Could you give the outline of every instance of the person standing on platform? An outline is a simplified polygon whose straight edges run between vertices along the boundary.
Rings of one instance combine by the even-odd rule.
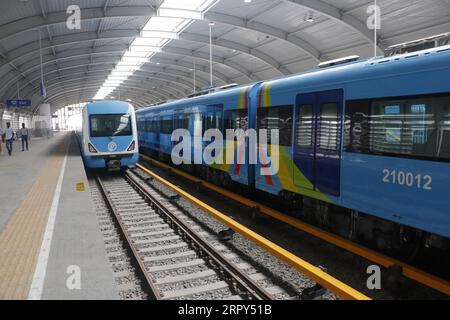
[[[9,156],[11,156],[12,155],[13,145],[14,132],[9,122],[7,124],[7,128],[3,131],[5,132],[4,134],[6,143],[6,147],[8,151]]]
[[[28,152],[28,146],[29,132],[28,128],[25,127],[25,123],[22,123],[22,128],[20,129],[22,145],[22,152],[26,151],[25,150],[25,145]]]
[[[2,128],[0,128],[0,156],[2,153],[2,144],[4,141],[4,133]]]

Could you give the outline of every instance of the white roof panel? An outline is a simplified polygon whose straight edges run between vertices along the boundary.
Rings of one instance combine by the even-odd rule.
[[[7,58],[0,61],[0,99],[4,100],[15,92],[17,79],[21,79],[21,92],[25,98],[35,98],[37,103],[41,102],[34,87],[28,85],[29,80],[33,80],[39,67],[39,46],[37,29],[42,31],[44,60],[58,60],[44,65],[45,80],[53,84],[58,73],[67,76],[76,71],[78,77],[90,79],[97,69],[104,74],[112,71],[127,50],[147,50],[146,57],[153,63],[145,63],[144,67],[166,72],[158,72],[159,85],[171,87],[193,88],[192,71],[195,59],[199,74],[199,89],[208,78],[209,66],[209,22],[215,22],[212,27],[215,83],[234,82],[242,84],[305,71],[322,61],[350,55],[371,56],[374,50],[373,33],[365,24],[368,18],[367,9],[372,3],[366,0],[325,0],[305,1],[287,0],[257,1],[246,3],[242,0],[76,0],[82,14],[81,29],[69,30],[66,25],[66,9],[75,2],[70,0],[14,1],[0,0],[0,53]],[[450,31],[450,0],[378,0],[382,16],[382,26],[378,33],[380,50],[394,44]],[[195,10],[199,8],[204,11],[205,20],[199,20],[179,16],[181,12],[171,9],[184,9]],[[162,17],[154,17],[154,12],[159,6],[171,10]],[[144,27],[152,30],[152,38],[142,39],[140,32]],[[138,66],[144,62],[130,54],[127,62]],[[177,17],[166,17],[170,12]],[[131,43],[137,37],[136,43],[130,48]],[[120,91],[126,96],[127,88]],[[52,102],[52,95],[45,101]],[[149,84],[147,91],[153,91]]]

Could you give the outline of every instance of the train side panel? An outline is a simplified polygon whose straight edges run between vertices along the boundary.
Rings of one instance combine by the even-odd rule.
[[[271,139],[268,146],[258,145],[258,162],[256,166],[248,165],[249,147],[234,159],[245,158],[245,164],[215,164],[210,167],[226,174],[234,182],[272,194],[290,203],[312,199],[319,210],[317,217],[324,226],[342,225],[342,234],[353,233],[355,227],[360,227],[359,232],[377,241],[405,241],[403,226],[431,234],[450,238],[450,214],[447,207],[445,194],[450,186],[450,85],[447,78],[450,73],[450,48],[446,48],[388,58],[379,58],[337,66],[209,95],[168,104],[141,112],[160,112],[166,109],[191,111],[196,108],[204,124],[209,107],[220,104],[223,108],[223,130],[234,129],[281,129],[279,137],[279,169],[271,172]],[[333,205],[341,208],[339,215],[323,210]],[[433,243],[433,238],[427,238],[427,244]],[[220,157],[225,158],[225,145]]]
[[[369,62],[364,65],[341,67],[346,71],[339,84],[315,86],[310,84],[326,83],[325,79],[311,75],[309,82],[302,78],[266,83],[260,93],[260,109],[285,109],[285,117],[280,117],[280,111],[257,113],[272,119],[276,115],[280,124],[292,117],[292,126],[280,134],[291,135],[292,143],[280,146],[280,169],[277,174],[270,176],[260,174],[264,168],[260,163],[256,168],[256,188],[280,196],[286,191],[327,202],[359,212],[366,213],[390,221],[450,238],[450,216],[444,195],[450,186],[450,94],[450,85],[447,79],[450,72],[450,52],[439,52],[430,57],[410,58],[405,61]],[[339,146],[342,154],[334,153],[339,158],[340,176],[339,193],[334,193],[318,186],[317,177],[323,169],[310,174],[317,162],[311,167],[307,166],[308,153],[312,154],[318,150],[322,153],[320,142],[329,150],[329,141],[316,141],[314,148],[308,148],[311,134],[320,136],[320,129],[333,133],[326,118],[314,131],[308,123],[311,113],[302,114],[308,121],[302,121],[299,110],[313,104],[311,96],[326,92],[331,90],[343,90],[343,107],[331,121],[337,122],[339,141],[333,138],[333,145]],[[351,140],[357,147],[347,146]],[[328,82],[338,82],[331,77]],[[369,110],[378,108],[376,114]],[[361,148],[360,144],[366,144],[365,149]],[[297,152],[297,148],[306,152]],[[300,89],[292,90],[293,86]]]
[[[191,158],[194,162],[196,152],[201,155],[208,143],[197,146],[194,142],[194,136],[202,136],[207,129],[221,129],[224,134],[223,148],[217,158],[226,160],[226,143],[233,143],[235,152],[235,164],[225,164],[225,161],[218,161],[210,166],[211,168],[224,173],[230,180],[247,186],[253,183],[248,164],[248,150],[244,148],[241,155],[237,151],[237,144],[226,140],[225,129],[236,129],[240,128],[245,130],[249,127],[248,120],[249,109],[248,100],[248,94],[251,87],[237,88],[209,96],[183,100],[158,107],[152,107],[137,111],[137,117],[143,121],[153,121],[153,128],[140,123],[140,127],[144,128],[145,132],[140,134],[141,144],[144,148],[170,159],[174,144],[171,140],[171,134],[176,129],[187,129],[191,135]],[[238,164],[238,158],[243,159],[245,164]]]

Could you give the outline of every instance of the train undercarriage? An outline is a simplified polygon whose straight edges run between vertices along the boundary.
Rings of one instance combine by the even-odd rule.
[[[420,259],[425,251],[431,249],[440,252],[450,252],[450,239],[383,219],[366,213],[360,212],[337,206],[318,200],[284,190],[277,196],[256,190],[253,186],[248,187],[237,183],[232,180],[228,173],[210,167],[199,165],[181,165],[179,168],[207,181],[247,196],[264,203],[276,204],[277,209],[281,209],[281,211],[308,223],[352,241],[366,246],[399,259],[406,262],[412,262]],[[167,163],[171,163],[170,157],[164,154],[145,150],[145,153]]]

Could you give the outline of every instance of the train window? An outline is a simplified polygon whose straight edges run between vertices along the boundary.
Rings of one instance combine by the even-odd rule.
[[[145,123],[145,130],[148,132],[153,132],[152,124],[152,120],[147,120]]]
[[[170,117],[170,119],[166,119],[166,118],[160,120],[160,133],[165,134],[172,134],[173,132],[173,121]]]
[[[213,129],[217,129],[222,130],[222,111],[211,111],[209,112],[208,112],[205,120],[206,122],[205,126],[206,126],[205,130]]]
[[[241,129],[245,131],[247,131],[248,127],[248,110],[246,109],[240,109],[238,110],[233,110],[227,111],[225,112],[224,121],[225,119],[224,124],[225,130],[234,130]],[[224,135],[226,135],[226,132],[224,132]]]
[[[151,127],[152,131],[150,132],[159,133],[160,133],[161,129],[161,119],[158,117],[156,117],[152,119],[151,123]]]
[[[384,154],[402,157],[423,158],[450,159],[450,95],[415,97],[400,99],[392,99],[369,101],[351,101],[347,103],[346,122],[346,150],[350,152],[357,152],[373,154]]]
[[[296,131],[296,146],[304,148],[309,148],[313,146],[313,136],[314,138],[313,129],[314,129],[313,122],[313,105],[300,105],[297,112]]]
[[[258,129],[263,129],[267,130],[268,135],[267,140],[268,144],[272,144],[271,139],[272,134],[278,135],[279,145],[284,146],[292,146],[292,136],[293,106],[291,105],[289,106],[282,106],[262,108],[258,109]]]
[[[175,129],[189,129],[190,115],[188,114],[177,114],[179,115],[175,115]]]
[[[117,114],[105,115],[90,115],[90,121],[91,137],[99,137],[122,136],[127,136],[132,135],[131,123],[131,119],[129,114]]]
[[[194,115],[193,113],[194,121],[194,136],[198,137],[202,137],[203,133],[203,114],[201,113],[195,113]]]
[[[338,126],[339,124],[338,103],[326,103],[321,105],[320,114],[319,132],[318,141],[318,146],[321,150],[334,151],[338,150],[340,137],[338,137],[340,130]]]

